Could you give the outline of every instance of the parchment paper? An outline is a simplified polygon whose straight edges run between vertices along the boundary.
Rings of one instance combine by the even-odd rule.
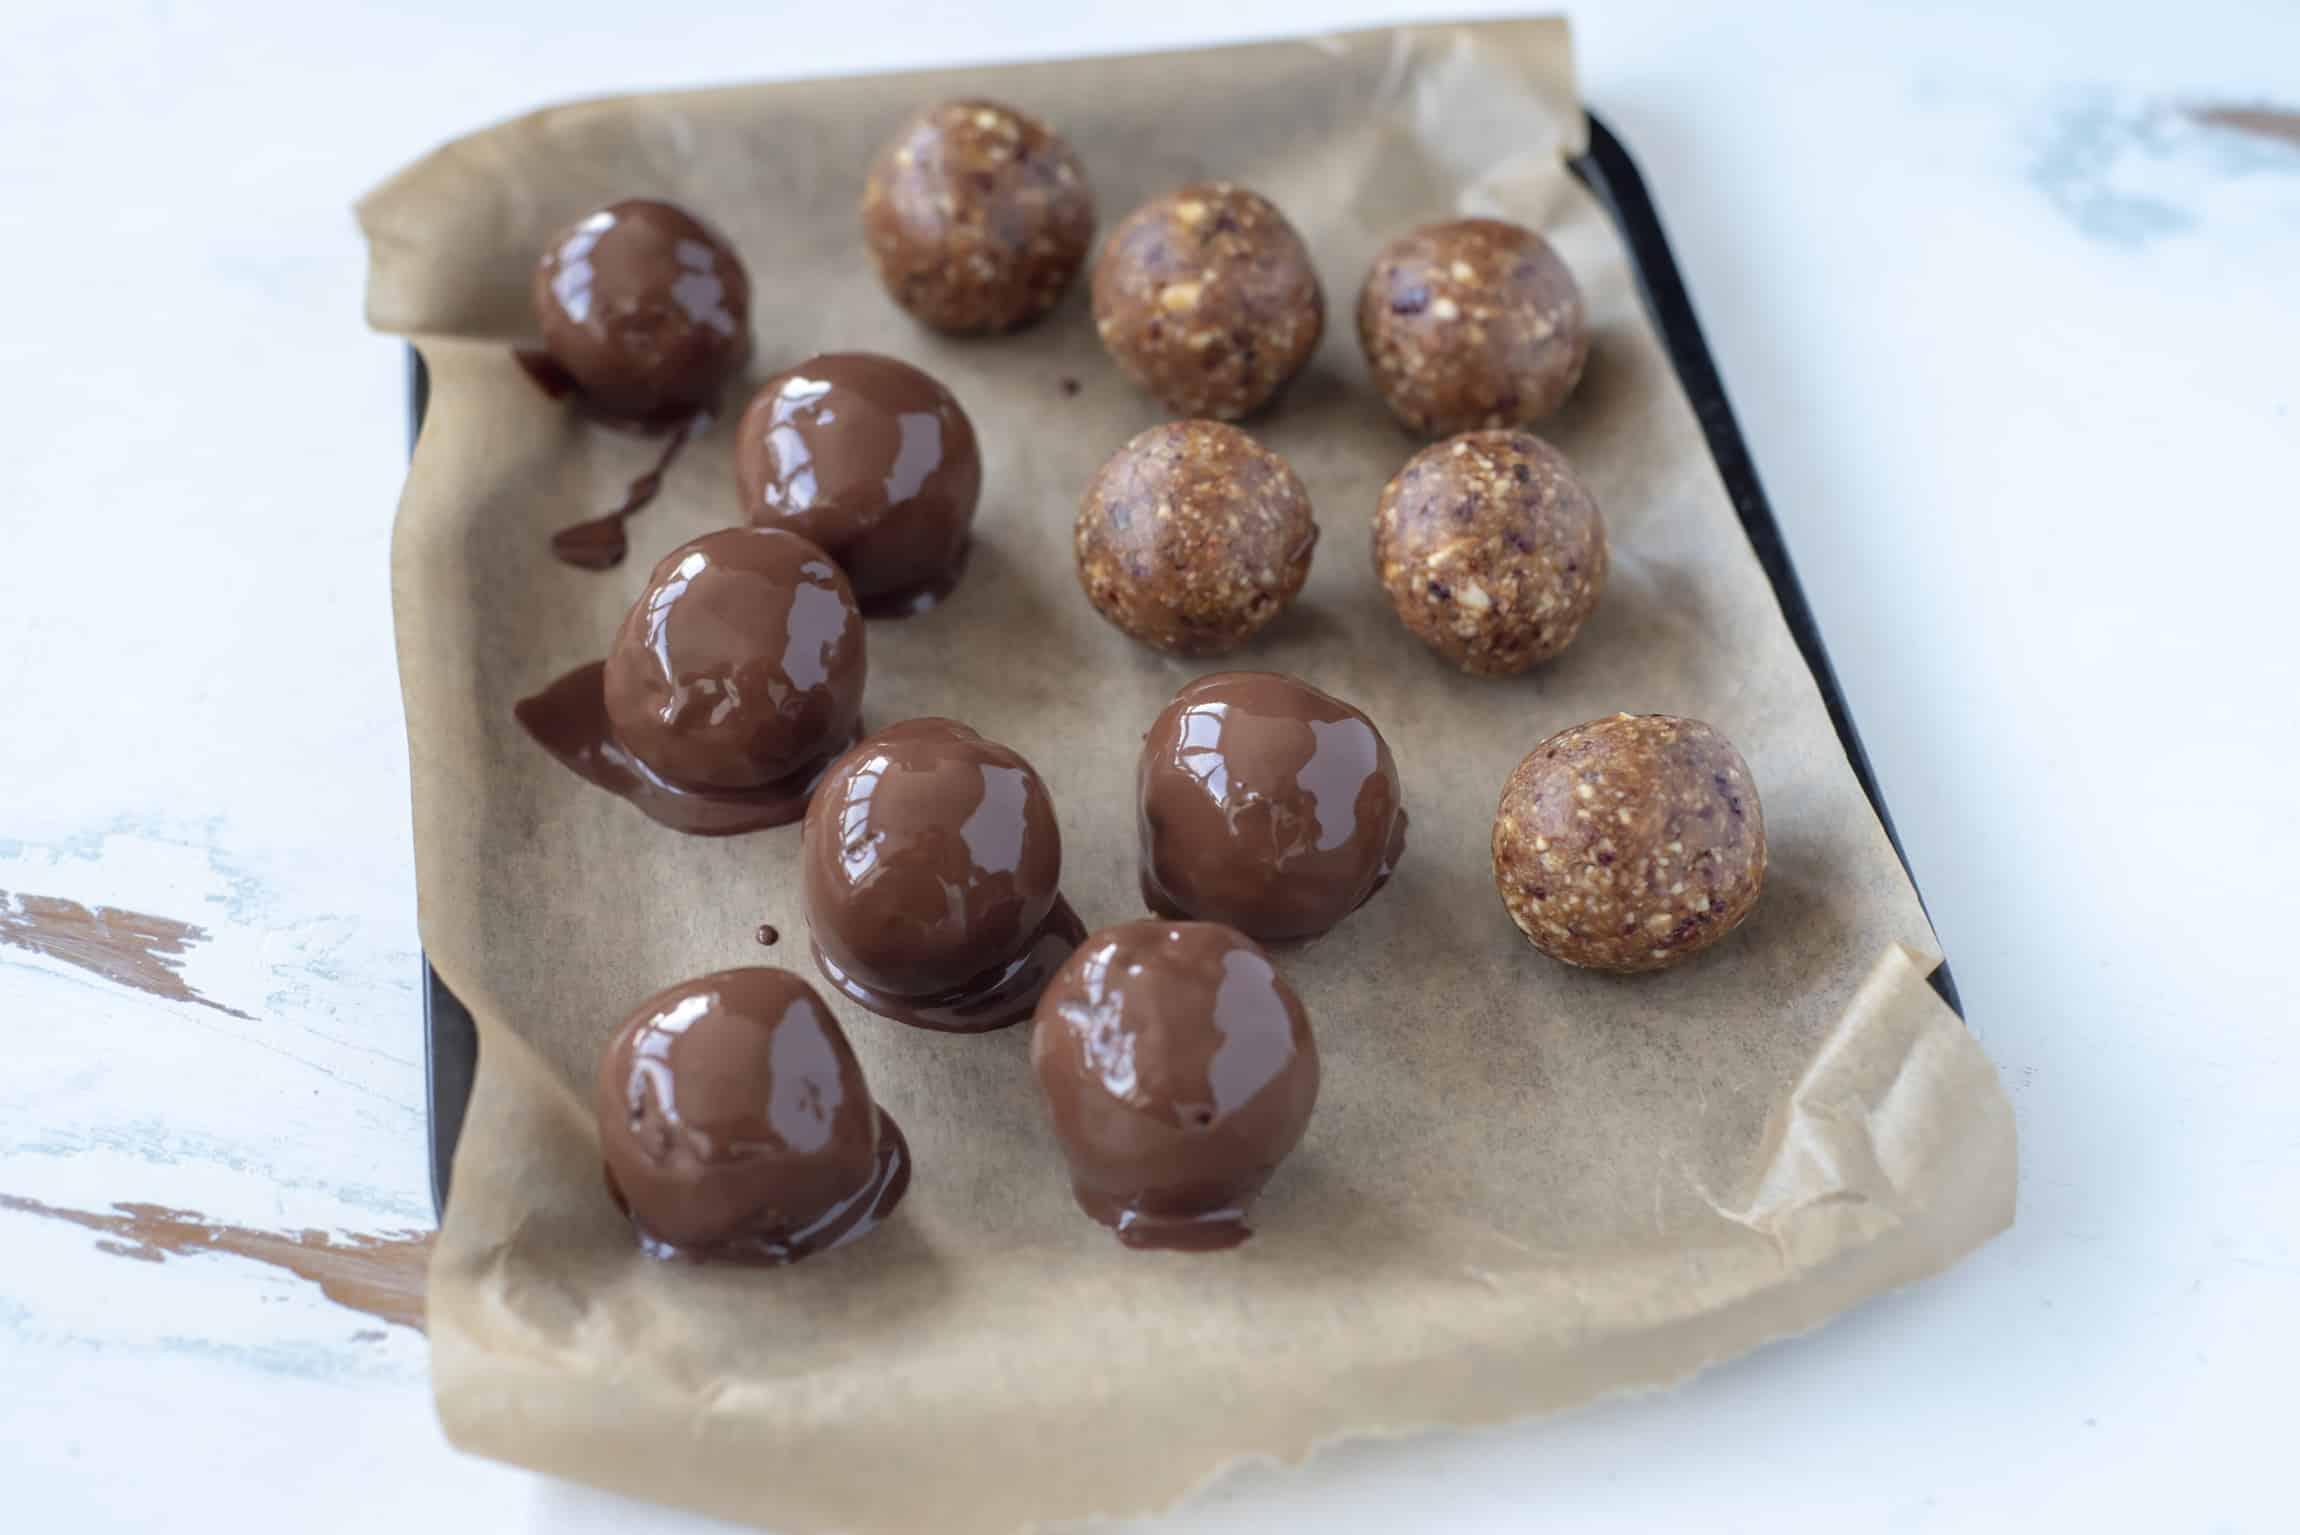
[[[426,950],[479,1020],[483,1051],[429,1293],[438,1410],[464,1448],[634,1494],[788,1529],[987,1531],[1162,1507],[1242,1457],[1300,1458],[1329,1438],[1488,1422],[1673,1380],[1947,1264],[2010,1222],[2016,1162],[2008,1103],[1975,1042],[1922,982],[1935,959],[1928,924],[1842,756],[1599,209],[1563,168],[1584,135],[1562,23],[1383,31],[1224,51],[630,98],[548,110],[443,148],[366,199],[372,325],[416,338],[433,370],[430,415],[398,515],[393,569]],[[1102,457],[1160,414],[1100,356],[1081,290],[1038,328],[1004,340],[949,342],[917,329],[882,296],[860,248],[853,210],[867,158],[910,106],[962,91],[1013,99],[1061,125],[1087,163],[1106,227],[1136,202],[1189,178],[1223,174],[1271,194],[1305,232],[1329,292],[1330,331],[1310,370],[1255,430],[1300,469],[1325,532],[1303,600],[1241,663],[1294,672],[1365,707],[1394,743],[1414,821],[1397,880],[1328,939],[1280,960],[1313,1014],[1326,1074],[1315,1121],[1259,1208],[1254,1241],[1217,1257],[1128,1253],[1075,1210],[1027,1068],[1027,1028],[975,1039],[916,1033],[837,1004],[877,1094],[909,1132],[918,1174],[900,1214],[867,1240],[779,1273],[668,1266],[641,1258],[603,1189],[584,1087],[600,1041],[635,1000],[668,981],[728,964],[806,964],[793,828],[720,842],[679,837],[561,769],[521,734],[511,705],[602,648],[660,552],[736,516],[725,421],[682,458],[618,571],[586,574],[550,558],[551,530],[615,504],[656,447],[583,423],[528,384],[503,344],[527,334],[527,271],[548,232],[598,202],[647,194],[691,204],[734,237],[755,279],[756,378],[819,349],[882,349],[947,381],[978,423],[988,479],[971,569],[947,606],[871,630],[870,720],[950,713],[1024,752],[1047,777],[1063,822],[1066,892],[1090,926],[1138,915],[1131,788],[1139,732],[1194,667],[1140,650],[1096,618],[1075,585],[1069,532],[1079,492]],[[1413,449],[1370,389],[1352,331],[1354,293],[1378,243],[1416,220],[1488,211],[1546,230],[1587,290],[1597,341],[1578,397],[1544,429],[1587,474],[1611,527],[1614,566],[1596,617],[1562,660],[1514,682],[1462,677],[1404,634],[1374,584],[1367,532],[1378,489]],[[1742,747],[1762,791],[1773,855],[1765,898],[1737,936],[1682,970],[1623,981],[1567,970],[1524,944],[1492,891],[1486,838],[1501,783],[1521,754],[1557,728],[1620,708],[1706,718]]]

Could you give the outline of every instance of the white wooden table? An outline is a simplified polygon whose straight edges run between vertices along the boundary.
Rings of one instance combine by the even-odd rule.
[[[1174,1529],[1623,1527],[1942,1528],[2027,1521],[2133,1528],[2288,1528],[2289,1370],[2300,1361],[2294,867],[2300,863],[2293,580],[2300,534],[2300,9],[2253,4],[2043,5],[2033,18],[1638,0],[1579,16],[1586,93],[1642,159],[1982,1037],[2013,1089],[2025,1154],[2019,1226],[1955,1273],[1659,1397],[1494,1433],[1343,1449],[1304,1474],[1243,1473],[1170,1523]],[[994,23],[877,5],[620,7],[584,0],[463,8],[35,4],[10,11],[0,89],[0,935],[0,1473],[10,1529],[700,1528],[450,1452],[430,1416],[422,1334],[405,1323],[429,1221],[404,752],[386,598],[386,536],[403,464],[400,353],[359,327],[362,256],[347,204],[400,161],[472,125],[563,96],[722,79],[1171,44],[1394,19],[1392,3],[1013,5]]]

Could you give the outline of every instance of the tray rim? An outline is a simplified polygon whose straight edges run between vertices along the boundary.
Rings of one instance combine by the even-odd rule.
[[[1625,240],[1640,292],[1695,415],[1733,506],[1818,691],[1853,773],[1923,906],[1924,898],[1786,544],[1727,396],[1657,211],[1634,159],[1597,112],[1585,109],[1587,150],[1567,165],[1602,204]],[[473,1018],[424,956],[422,961],[426,1103],[434,1215],[443,1218],[450,1189],[453,1160],[476,1072],[478,1044]],[[428,375],[420,354],[411,344],[404,349],[408,392],[408,449],[412,458],[428,404]],[[1961,1020],[1965,1011],[1945,954],[1928,983]]]

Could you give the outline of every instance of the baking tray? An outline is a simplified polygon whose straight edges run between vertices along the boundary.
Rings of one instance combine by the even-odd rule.
[[[1654,320],[1747,536],[1825,704],[1843,751],[1913,884],[1914,875],[1808,602],[1731,409],[1651,198],[1628,151],[1595,113],[1588,114],[1588,151],[1570,167],[1609,213],[1626,243],[1647,309]],[[477,1044],[474,1020],[425,959],[423,985],[431,1181],[436,1211],[444,1213],[453,1163],[476,1068]],[[428,397],[428,378],[419,352],[407,349],[410,451],[419,435]],[[1961,1018],[1964,1010],[1946,961],[1929,978],[1933,988]]]

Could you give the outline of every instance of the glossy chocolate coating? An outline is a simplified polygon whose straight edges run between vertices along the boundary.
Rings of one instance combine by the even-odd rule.
[[[973,427],[953,395],[929,375],[892,357],[852,353],[817,356],[768,380],[744,411],[736,433],[736,468],[742,504],[751,523],[798,532],[818,544],[843,566],[865,611],[909,611],[929,604],[956,584],[981,488],[981,459]]]
[[[850,737],[858,718],[865,677],[865,631],[845,577],[821,549],[793,532],[738,527],[708,534],[672,551],[660,563],[614,639],[604,670],[605,711],[620,742],[654,773],[678,787],[722,791],[754,790],[801,772]]]
[[[892,1208],[907,1184],[908,1160],[899,1131],[871,1099],[862,1071],[834,1016],[805,982],[786,970],[761,967],[720,971],[667,988],[641,1003],[611,1039],[600,1060],[594,1101],[610,1189],[629,1212],[646,1248],[660,1256],[725,1257],[758,1262],[786,1262],[859,1234]]]
[[[1205,1248],[1230,1246],[1247,1237],[1247,1207],[1307,1127],[1319,1086],[1318,1056],[1305,1010],[1263,950],[1243,935],[1218,924],[1136,921],[1105,928],[1089,936],[1048,985],[1037,1007],[1031,1059],[1081,1207],[1132,1247]]]
[[[655,821],[685,834],[714,837],[737,835],[796,822],[804,815],[815,785],[831,761],[853,743],[853,731],[839,737],[819,758],[787,777],[750,790],[686,789],[660,777],[621,743],[606,715],[604,682],[605,662],[594,660],[567,673],[540,692],[517,702],[514,715],[535,741],[575,775],[622,798]]]
[[[827,978],[857,1002],[901,1021],[944,1029],[975,1030],[1004,1026],[1026,1017],[1046,976],[1074,944],[1079,931],[1058,895],[1062,847],[1051,798],[1035,770],[1018,754],[949,719],[925,718],[899,723],[864,740],[832,766],[807,813],[802,856],[805,906],[817,959]]]
[[[1262,942],[1298,941],[1321,934],[1364,903],[1387,881],[1404,849],[1406,821],[1399,778],[1390,749],[1370,720],[1356,708],[1288,675],[1225,671],[1186,684],[1149,728],[1138,765],[1138,804],[1142,885],[1146,904],[1161,915],[1225,923]]]
[[[546,348],[593,409],[641,420],[666,419],[708,408],[749,356],[749,283],[741,263],[725,240],[685,210],[657,201],[627,200],[587,214],[549,243],[532,279],[532,299]]]

